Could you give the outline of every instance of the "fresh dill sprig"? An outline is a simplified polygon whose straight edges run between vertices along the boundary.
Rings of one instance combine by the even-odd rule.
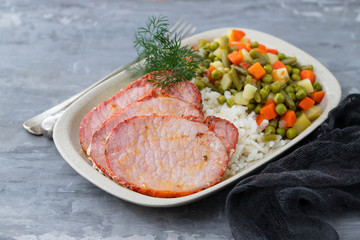
[[[170,39],[170,33],[168,29],[168,21],[167,17],[153,17],[149,17],[145,27],[140,27],[135,34],[134,44],[138,54],[138,60],[144,59],[146,63],[137,66],[137,70],[144,74],[152,72],[154,84],[159,87],[165,88],[171,84],[189,80],[196,76],[195,71],[199,67],[200,57],[193,48],[186,46],[181,46],[181,38],[177,35],[172,39]]]

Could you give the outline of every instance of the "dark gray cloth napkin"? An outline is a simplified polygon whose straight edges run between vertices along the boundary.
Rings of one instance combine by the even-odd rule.
[[[338,234],[330,225],[316,215],[309,213],[324,212],[330,212],[335,209],[354,208],[360,208],[360,95],[352,94],[342,101],[339,106],[330,112],[328,119],[302,142],[280,159],[269,164],[266,168],[256,175],[251,176],[241,181],[232,189],[227,198],[226,205],[227,218],[233,234],[236,239],[338,239]]]

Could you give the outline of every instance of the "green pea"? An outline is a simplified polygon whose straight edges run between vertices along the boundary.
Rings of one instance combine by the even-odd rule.
[[[299,116],[303,113],[302,112],[301,110],[297,110],[296,112],[295,110],[296,118],[301,117]]]
[[[276,112],[280,115],[286,114],[284,113],[288,110],[287,109],[283,103],[279,103],[281,104],[277,104],[275,108]]]
[[[278,55],[277,55],[279,60],[285,59],[285,57],[286,57],[284,53],[278,53]]]
[[[274,101],[277,103],[283,103],[285,100],[285,96],[281,93],[276,93],[274,97]]]
[[[296,68],[292,68],[292,73],[295,74],[300,74],[300,69]]]
[[[296,94],[296,98],[297,100],[301,100],[305,98],[306,96],[306,92],[305,91],[301,89],[302,90],[297,91]]]
[[[272,76],[269,74],[265,74],[265,75],[262,79],[263,82],[266,83],[272,83]]]
[[[293,85],[289,85],[285,88],[285,92],[289,93],[294,92],[295,92],[295,89]]]
[[[214,58],[214,62],[217,61],[221,61],[221,59],[215,56]]]
[[[265,98],[266,100],[269,94],[269,91],[266,91],[264,88],[260,90],[260,95],[262,100],[263,99],[264,100]]]
[[[298,134],[296,130],[297,129],[291,128],[289,128],[286,133],[286,135],[288,139],[292,139],[295,138]]]
[[[225,100],[227,101],[226,102],[227,106],[231,108],[233,105],[234,107],[235,101],[234,103],[234,99],[230,98]]]
[[[270,126],[270,125],[266,127],[265,130],[265,134],[275,134],[276,131],[274,126]]]
[[[211,74],[211,78],[216,79],[217,79],[221,78],[222,74],[220,70],[216,69],[212,71]]]
[[[204,89],[206,85],[205,84],[204,82],[200,80],[196,80],[195,83],[195,84],[198,88],[200,90]]]
[[[301,90],[305,90],[303,91],[307,90],[303,87],[299,85],[295,85],[294,90],[295,88],[295,92],[297,92]]]
[[[271,84],[270,87],[272,92],[275,93],[279,92],[280,88],[281,88],[281,84],[279,82],[275,82]]]
[[[250,47],[253,48],[257,48],[259,45],[260,44],[256,41],[252,42],[251,41]]]
[[[262,104],[258,104],[258,106],[257,104],[254,110],[255,113],[258,114],[260,113],[260,109],[262,108]]]
[[[292,80],[296,81],[300,81],[301,79],[299,75],[300,74],[294,73],[294,70],[291,76]]]
[[[314,82],[313,87],[316,91],[321,91],[322,89],[322,87],[320,83],[318,82]]]
[[[250,112],[254,110],[256,106],[254,105],[256,104],[250,103],[248,104],[247,105],[248,111],[250,111]]]
[[[257,50],[253,49],[249,52],[249,53],[252,58],[254,59],[258,58],[258,55]]]
[[[266,85],[262,87],[264,88],[263,89],[267,91],[268,92],[272,91],[271,90],[271,86],[270,85]]]
[[[292,67],[290,65],[286,65],[286,67],[288,71],[289,74],[293,73],[292,72]]]
[[[201,47],[209,43],[209,41],[202,39],[200,39],[199,42],[198,46]]]
[[[267,64],[263,67],[267,74],[268,72],[268,74],[272,73],[273,69],[271,65],[269,64]]]
[[[212,43],[211,41],[210,48],[212,51],[213,51],[217,49],[220,45],[218,42],[214,41]]]
[[[210,50],[210,46],[209,45],[205,45],[201,48],[205,51],[209,51]]]
[[[297,99],[295,93],[288,93],[288,94],[291,99],[295,101]]]
[[[208,56],[208,58],[212,60],[213,61],[215,57],[214,53],[212,52],[210,52]]]
[[[286,133],[286,129],[284,128],[280,128],[279,126],[276,130],[276,134],[280,135],[280,136],[284,137]]]
[[[227,101],[226,100],[225,96],[221,95],[217,98],[218,103],[222,105],[223,104]]]

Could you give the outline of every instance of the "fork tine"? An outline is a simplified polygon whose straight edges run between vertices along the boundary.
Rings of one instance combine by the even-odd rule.
[[[188,37],[192,36],[195,32],[197,28],[195,27],[194,26],[190,32],[189,31]]]
[[[170,33],[170,39],[173,40],[176,38],[174,37],[178,37],[179,34],[186,25],[187,23],[185,20],[176,30],[176,31]]]
[[[183,19],[181,19],[177,21],[169,30],[170,33],[173,33],[183,21]]]
[[[192,26],[190,23],[184,30],[181,34],[179,34],[180,39],[183,39],[184,37],[188,32]]]

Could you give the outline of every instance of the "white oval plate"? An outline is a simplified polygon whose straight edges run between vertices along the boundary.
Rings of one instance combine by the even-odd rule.
[[[279,148],[274,151],[267,154],[264,159],[250,163],[238,174],[207,189],[191,195],[177,198],[159,198],[147,196],[122,187],[103,175],[93,168],[86,156],[82,151],[79,141],[79,129],[80,123],[84,116],[94,107],[114,94],[120,89],[125,88],[127,84],[134,80],[130,76],[128,72],[122,72],[112,77],[107,81],[89,92],[69,107],[59,120],[58,120],[54,130],[54,142],[59,152],[72,168],[85,178],[100,188],[109,193],[124,200],[137,204],[145,206],[158,207],[169,207],[187,204],[205,197],[239,180],[250,173],[257,168],[267,163],[272,159],[297,143],[310,133],[326,119],[330,110],[337,106],[341,97],[341,89],[339,84],[335,77],[319,62],[311,56],[298,48],[280,39],[265,33],[249,29],[241,29],[246,33],[246,37],[264,44],[270,48],[275,48],[287,55],[292,55],[296,56],[299,62],[305,64],[312,64],[317,77],[317,81],[321,83],[326,94],[321,104],[324,111],[322,115],[308,128],[297,137],[284,146]],[[231,28],[222,28],[201,33],[183,40],[183,44],[194,45],[201,39],[213,40],[214,38],[225,35]]]

